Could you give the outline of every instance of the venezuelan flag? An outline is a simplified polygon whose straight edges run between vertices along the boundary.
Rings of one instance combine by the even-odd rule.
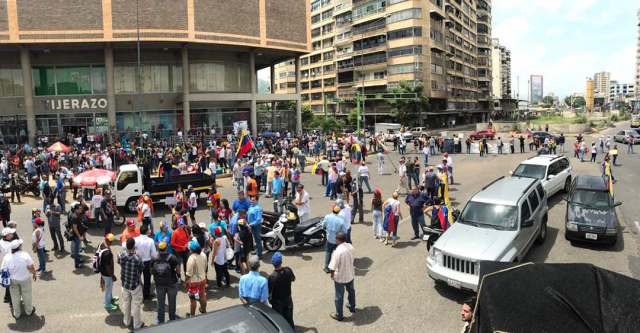
[[[254,146],[254,145],[251,139],[246,130],[247,129],[243,129],[241,133],[237,151],[236,158],[240,158],[245,154],[249,152]]]

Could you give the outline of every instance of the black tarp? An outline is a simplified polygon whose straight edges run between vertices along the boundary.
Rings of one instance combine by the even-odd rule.
[[[471,332],[570,332],[574,333],[587,332],[640,332],[640,281],[629,277],[588,264],[518,264],[487,262],[482,262],[480,270],[480,284]]]

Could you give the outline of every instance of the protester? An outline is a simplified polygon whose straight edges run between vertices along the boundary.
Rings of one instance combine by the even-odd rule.
[[[419,229],[421,226],[425,226],[425,222],[424,215],[423,211],[428,202],[428,200],[424,194],[419,191],[418,187],[414,187],[411,191],[411,193],[406,197],[405,202],[409,207],[412,227],[413,228],[414,236],[411,240],[419,239]]]
[[[207,266],[207,258],[202,254],[202,250],[199,243],[195,240],[191,240],[188,245],[191,254],[189,255],[186,267],[186,272],[185,287],[186,287],[190,302],[190,309],[187,315],[189,317],[195,316],[196,307],[198,302],[200,306],[199,310],[201,314],[206,313],[207,299],[206,291],[207,281],[205,273]]]
[[[402,216],[400,208],[400,203],[398,200],[399,196],[397,192],[393,192],[392,197],[386,200],[383,205],[384,219],[384,230],[386,231],[386,235],[384,244],[388,246],[390,237],[392,240],[392,246],[396,245],[398,225]]]
[[[46,215],[48,219],[49,229],[51,237],[53,244],[53,250],[56,254],[60,252],[62,253],[66,252],[64,246],[64,242],[62,234],[60,219],[61,219],[62,209],[58,203],[54,203],[53,199],[49,199],[49,204],[46,211]]]
[[[135,242],[136,253],[143,263],[143,300],[149,300],[152,298],[151,291],[151,274],[150,267],[152,258],[156,256],[156,247],[153,239],[149,237],[151,235],[151,231],[145,223],[140,229],[140,236],[134,238]]]
[[[32,243],[33,249],[37,254],[39,265],[37,271],[43,274],[46,270],[45,237],[44,239],[44,220],[38,216],[33,223]]]
[[[100,275],[100,285],[101,289],[104,293],[104,300],[103,304],[105,309],[110,312],[118,309],[118,307],[115,303],[119,298],[113,296],[112,291],[113,287],[113,283],[117,281],[114,264],[114,257],[111,248],[112,243],[115,241],[115,236],[112,234],[105,235],[104,240],[98,247],[96,255],[98,261],[97,264]]]
[[[262,242],[261,238],[262,214],[262,207],[258,203],[258,197],[252,197],[250,201],[251,205],[247,213],[247,218],[253,237],[255,244],[256,253],[258,258],[262,258]]]
[[[31,256],[22,250],[23,239],[13,239],[10,244],[11,253],[5,255],[2,262],[0,270],[9,272],[10,282],[9,288],[11,296],[12,312],[13,317],[17,320],[22,316],[22,304],[26,313],[30,316],[34,314],[36,310],[32,303],[32,284],[31,279],[35,282],[37,279],[37,274]],[[31,277],[29,275],[31,272]]]
[[[463,302],[461,309],[461,318],[464,323],[461,333],[470,333],[471,325],[473,318],[473,313],[475,308],[476,302],[476,297],[471,297]]]
[[[340,232],[336,234],[336,241],[337,247],[331,256],[331,260],[328,267],[331,273],[331,278],[334,282],[335,292],[335,306],[336,312],[329,315],[334,319],[341,322],[344,318],[343,314],[344,294],[345,288],[348,294],[348,308],[351,313],[356,313],[356,298],[354,284],[354,267],[353,246],[346,242],[345,234]]]
[[[336,236],[338,232],[346,233],[346,228],[344,224],[344,220],[339,214],[341,210],[338,205],[334,205],[332,209],[332,213],[326,215],[323,220],[322,223],[323,228],[326,232],[325,257],[324,268],[325,274],[330,272],[328,267],[331,256],[333,252],[337,246],[336,241]]]
[[[150,268],[153,278],[155,284],[157,300],[157,324],[165,323],[165,297],[168,302],[169,321],[176,320],[176,310],[177,284],[181,273],[180,268],[180,262],[178,258],[172,254],[168,252],[169,246],[165,240],[158,242],[158,254],[151,260]]]
[[[274,271],[270,275],[268,279],[269,297],[269,301],[273,309],[284,317],[291,326],[291,327],[295,329],[293,318],[293,302],[291,294],[291,285],[296,279],[296,278],[291,268],[282,266],[283,257],[280,252],[275,252],[272,257],[271,260],[274,267]]]
[[[383,229],[382,206],[383,205],[382,198],[382,193],[380,188],[375,188],[374,195],[371,201],[371,209],[372,213],[374,237],[379,240],[383,241]]]
[[[211,261],[215,269],[216,275],[216,281],[218,288],[222,287],[224,281],[225,286],[228,287],[230,286],[230,276],[228,270],[226,255],[226,251],[229,245],[226,235],[224,235],[220,226],[217,226],[214,230],[215,239],[213,243],[213,253]]]
[[[239,286],[239,296],[242,304],[251,304],[260,302],[267,305],[269,292],[267,279],[260,275],[258,270],[260,266],[260,259],[256,256],[251,256],[248,261],[250,272],[240,277]]]
[[[310,198],[309,193],[305,189],[305,185],[301,184],[296,187],[296,193],[294,203],[298,209],[298,214],[299,222],[302,223],[308,220],[310,212]]]
[[[123,320],[123,324],[128,328],[132,323],[134,331],[144,326],[144,324],[141,320],[140,315],[143,298],[141,282],[141,275],[144,268],[143,262],[136,253],[135,245],[136,243],[133,238],[126,239],[126,251],[121,252],[117,259],[121,267],[120,279],[122,284],[122,292],[121,294],[123,303],[122,310],[124,315]],[[133,315],[133,322],[130,320]]]

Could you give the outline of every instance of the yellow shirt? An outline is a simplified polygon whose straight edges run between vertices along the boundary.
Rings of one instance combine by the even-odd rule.
[[[268,167],[267,168],[267,181],[271,181],[274,177],[275,175],[275,171],[278,169],[274,166],[272,165]]]
[[[612,156],[618,155],[618,150],[616,149],[612,149],[611,148],[610,153]]]

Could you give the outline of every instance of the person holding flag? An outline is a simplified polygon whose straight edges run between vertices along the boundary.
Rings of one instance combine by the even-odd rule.
[[[242,129],[241,135],[238,144],[238,149],[236,153],[236,159],[240,159],[243,155],[247,154],[254,146],[253,142],[247,132],[246,129]]]

